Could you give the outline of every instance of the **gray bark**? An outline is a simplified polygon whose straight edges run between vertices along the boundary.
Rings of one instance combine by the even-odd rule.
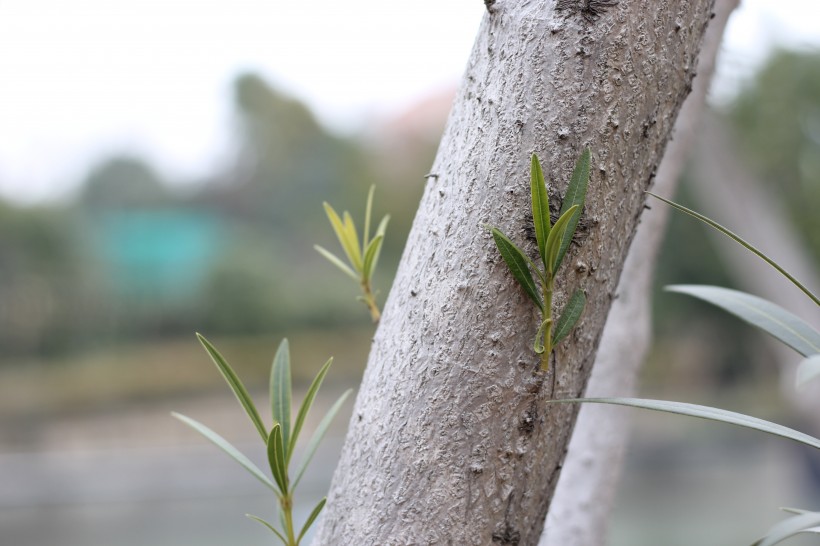
[[[578,408],[573,405],[547,405],[549,398],[577,397],[583,391],[630,242],[644,203],[643,191],[650,185],[681,105],[690,88],[700,44],[711,13],[712,0],[632,1],[609,7],[597,18],[571,5],[558,12],[551,0],[493,2],[482,24],[374,341],[322,522],[317,531],[317,544],[537,544]],[[549,373],[538,373],[539,358],[530,348],[539,317],[500,259],[485,225],[496,225],[524,245],[529,218],[529,154],[538,152],[554,197],[562,194],[583,145],[593,150],[593,169],[578,247],[571,248],[557,282],[556,310],[578,286],[587,291],[587,308],[577,329],[556,349]]]
[[[609,517],[613,505],[629,434],[628,412],[612,411],[612,407],[592,404],[581,407],[555,494],[539,546],[599,546],[607,542]],[[635,390],[639,371],[651,342],[651,292],[657,255],[664,235],[670,208],[658,202],[650,203],[651,208],[644,211],[632,245],[629,250],[617,291],[618,298],[614,301],[608,317],[592,372],[585,393],[586,397],[631,396]],[[685,101],[675,126],[674,139],[667,148],[652,191],[667,197],[672,197],[691,149],[693,139],[705,102],[723,33],[730,14],[738,4],[738,0],[717,0],[715,7],[716,16],[708,28],[698,62],[698,73],[692,93]]]

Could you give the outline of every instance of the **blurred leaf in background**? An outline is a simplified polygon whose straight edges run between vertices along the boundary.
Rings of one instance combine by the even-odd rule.
[[[739,95],[729,108],[730,119],[735,130],[735,135],[745,161],[759,171],[760,177],[770,184],[774,192],[781,197],[791,214],[798,231],[805,237],[806,246],[813,254],[814,262],[820,262],[820,146],[820,51],[789,51],[781,50],[773,55],[755,78]]]
[[[757,75],[748,81],[736,98],[724,107],[744,164],[758,177],[770,185],[771,193],[781,200],[796,228],[795,232],[804,238],[804,246],[817,262],[820,257],[820,216],[816,213],[820,200],[820,51],[780,51],[773,54]],[[750,327],[729,320],[718,312],[699,302],[657,296],[653,301],[656,336],[654,354],[664,356],[646,369],[648,374],[668,378],[670,374],[678,374],[671,381],[680,384],[724,386],[754,383],[761,375],[775,373],[770,351]],[[741,288],[728,270],[705,226],[695,225],[687,218],[671,214],[666,243],[661,250],[656,278],[656,295],[664,285],[677,282],[718,285]],[[691,208],[700,208],[685,179],[675,200]],[[695,369],[680,363],[687,362],[710,362],[709,366]]]
[[[234,168],[225,174],[228,182],[222,202],[249,221],[258,221],[280,228],[294,229],[293,238],[311,226],[322,224],[323,218],[314,212],[322,200],[334,200],[348,194],[358,195],[365,192],[371,181],[370,170],[360,146],[354,139],[333,135],[323,128],[305,105],[277,90],[257,75],[247,74],[239,77],[234,84],[236,116],[238,124],[239,154]]]
[[[686,298],[672,298],[662,295],[662,287],[674,283],[676,279],[685,279],[686,284],[705,284],[736,287],[708,232],[709,228],[680,214],[670,214],[668,224],[666,242],[660,249],[652,301],[655,336],[653,349],[645,373],[650,382],[684,385],[690,388],[710,386],[717,388],[739,383],[754,383],[767,366],[768,359],[756,332],[745,324],[730,320],[723,313],[697,300]],[[676,201],[690,207],[697,207],[687,189],[689,185],[683,180]],[[696,367],[691,363],[702,363],[707,363]],[[650,202],[650,206],[665,206]]]

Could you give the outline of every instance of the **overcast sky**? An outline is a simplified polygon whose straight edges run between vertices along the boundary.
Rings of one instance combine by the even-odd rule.
[[[253,70],[309,103],[327,125],[341,131],[353,131],[374,115],[399,109],[417,96],[459,79],[484,9],[481,0],[438,0],[434,3],[363,0],[354,3],[331,0],[206,0],[72,0],[0,0],[0,195],[25,203],[60,197],[83,177],[89,166],[109,153],[126,152],[142,156],[156,165],[170,179],[197,179],[229,159],[231,82],[238,73]],[[729,25],[717,95],[725,96],[755,68],[773,43],[804,47],[820,45],[820,0],[746,0]]]

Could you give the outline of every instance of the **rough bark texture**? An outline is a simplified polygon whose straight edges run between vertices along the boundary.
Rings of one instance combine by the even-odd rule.
[[[628,247],[644,202],[643,191],[650,185],[679,110],[691,86],[697,55],[711,12],[712,0],[624,1],[593,16],[582,8],[585,2],[545,1],[496,1],[485,16],[378,329],[316,543],[343,544],[537,544],[566,449],[577,406],[545,404],[552,397],[576,397],[583,391]],[[589,299],[579,327],[556,349],[549,374],[537,372],[539,357],[530,349],[539,317],[502,262],[484,225],[496,225],[532,252],[533,241],[526,242],[529,219],[529,154],[539,153],[555,199],[562,194],[576,159],[587,144],[593,152],[593,170],[578,245],[571,248],[557,282],[556,310],[576,287],[583,287]]]
[[[609,516],[613,505],[629,434],[628,413],[605,406],[592,404],[581,407],[555,494],[539,546],[599,546],[607,542]],[[585,395],[589,397],[629,396],[634,393],[640,368],[651,341],[651,292],[657,254],[664,235],[670,208],[658,202],[650,202],[651,208],[644,211],[626,260],[617,291],[617,297],[610,310]],[[715,6],[716,16],[709,26],[699,58],[698,71],[692,94],[686,99],[675,126],[674,139],[667,148],[652,191],[667,197],[674,195],[678,180],[688,157],[705,102],[721,40],[729,16],[738,4],[738,0],[717,0]]]

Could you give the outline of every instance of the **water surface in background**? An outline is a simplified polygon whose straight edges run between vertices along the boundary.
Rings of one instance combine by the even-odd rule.
[[[230,395],[135,406],[109,414],[57,419],[43,426],[41,443],[25,450],[0,448],[0,545],[7,546],[196,546],[269,545],[277,542],[267,529],[243,517],[248,512],[276,522],[275,502],[269,491],[224,454],[168,415],[176,409],[201,421],[232,441],[261,468],[266,468],[264,449],[256,433]],[[626,459],[626,470],[613,520],[611,546],[672,546],[748,544],[769,525],[781,518],[778,506],[811,506],[800,491],[805,480],[790,443],[714,424],[636,413],[635,439]],[[350,401],[314,460],[297,493],[297,521],[302,521],[327,490],[350,413]],[[339,392],[331,384],[306,425],[308,434]],[[817,544],[817,539],[799,539],[789,545]],[[262,400],[265,393],[253,393]]]

